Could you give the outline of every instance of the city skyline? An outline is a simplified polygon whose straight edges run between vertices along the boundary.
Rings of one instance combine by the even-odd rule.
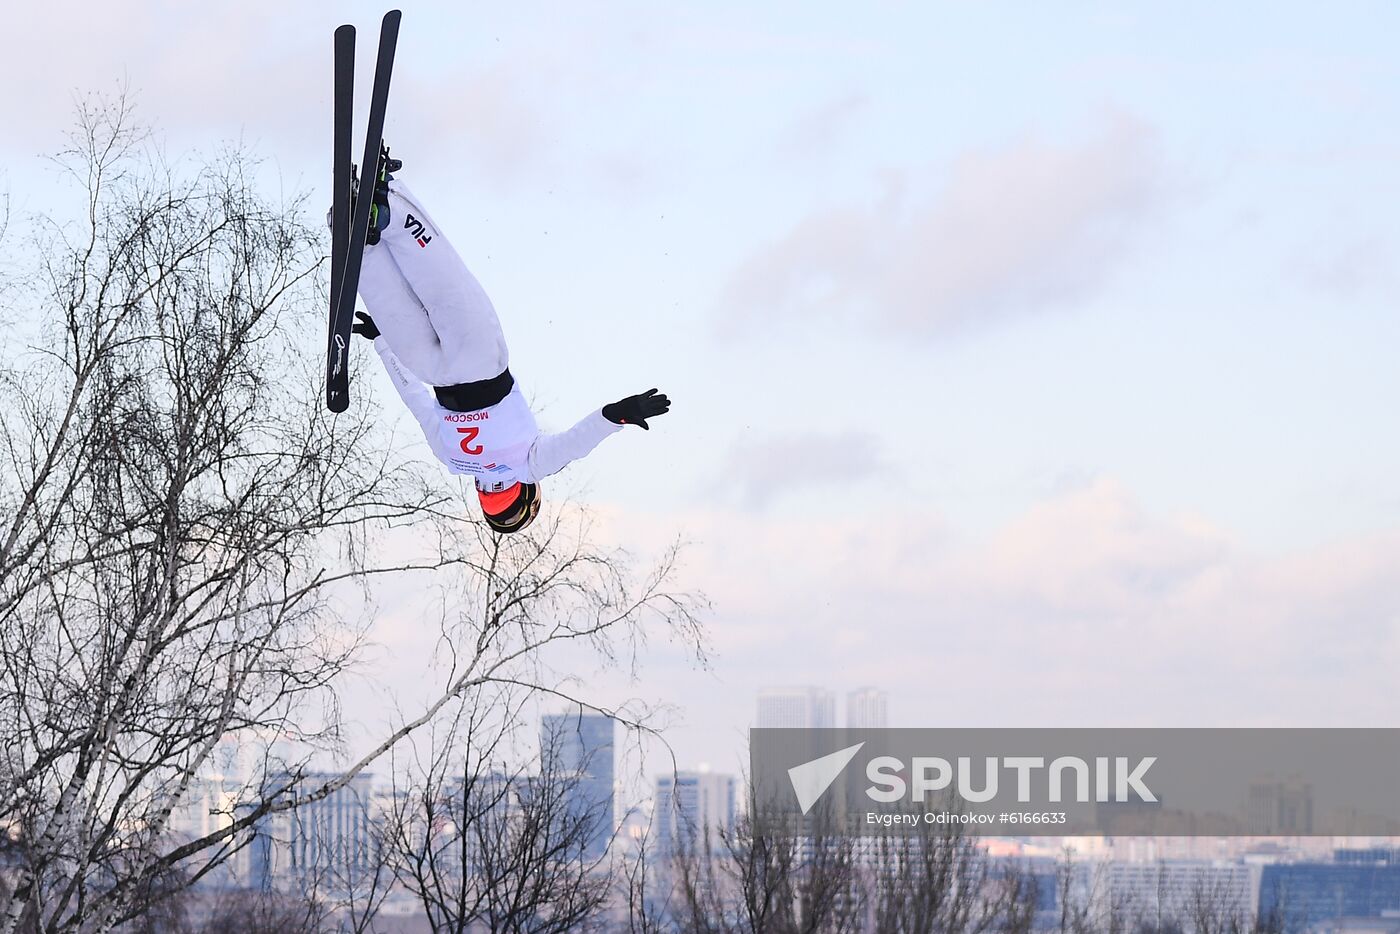
[[[989,838],[979,841],[993,858],[1034,878],[1042,896],[1038,910],[1051,920],[1066,897],[1092,914],[1146,912],[1161,917],[1191,917],[1208,897],[1210,911],[1251,919],[1278,913],[1296,921],[1379,919],[1400,904],[1400,851],[1391,840],[1378,845],[1337,846],[1327,839],[1281,841],[1273,838],[1195,839],[1125,839],[1120,850],[1113,838],[1029,841],[1013,838]],[[209,875],[200,885],[202,891],[254,889],[274,893],[319,892],[323,898],[350,891],[373,871],[374,827],[395,815],[389,783],[366,772],[328,798],[258,825],[252,844],[223,871]],[[724,859],[724,840],[735,831],[742,792],[736,777],[705,769],[683,769],[657,778],[649,829],[655,871],[665,877],[668,858],[705,853]],[[575,767],[577,754],[607,748],[605,733],[580,718],[577,712],[546,715],[556,726],[571,721],[580,747],[566,753]],[[488,799],[497,796],[496,787],[532,788],[542,775],[492,773],[482,786]],[[386,894],[395,916],[410,917],[415,911],[410,894],[394,889]],[[884,852],[872,839],[856,843],[853,855],[864,866]],[[621,836],[609,845],[637,859],[636,840]],[[210,774],[208,783],[236,785],[243,777],[235,773]],[[555,731],[541,720],[541,736],[548,744]],[[568,769],[556,774],[566,780],[587,770]],[[1213,857],[1190,851],[1194,848],[1214,849]],[[595,859],[586,848],[576,858]],[[1073,862],[1064,862],[1066,852],[1074,853]]]
[[[987,837],[978,841],[995,864],[1034,881],[1041,927],[1053,928],[1066,899],[1100,923],[1117,916],[1194,917],[1207,908],[1218,916],[1253,920],[1278,916],[1292,924],[1328,922],[1375,925],[1400,906],[1400,849],[1393,840],[1352,840],[1339,847],[1333,838],[1308,838],[1306,789],[1285,781],[1252,786],[1250,807],[1259,837],[1213,838],[1130,837],[1044,838]],[[564,815],[591,812],[607,816],[571,858],[587,862],[604,858],[649,859],[657,879],[673,879],[676,859],[725,859],[743,816],[746,789],[736,776],[705,768],[682,768],[656,777],[649,800],[614,799],[615,723],[609,716],[577,708],[540,715],[537,774],[526,769],[472,777],[476,794],[500,803],[487,807],[501,821],[523,820],[524,796],[548,795],[540,782],[563,782]],[[316,892],[322,898],[350,898],[375,873],[376,828],[401,817],[392,781],[364,772],[328,798],[259,823],[250,845],[200,884],[200,891]],[[200,811],[205,802],[218,802],[219,810],[237,812],[239,804],[231,792],[247,779],[238,769],[246,751],[226,747],[171,825],[171,833],[197,835],[226,822],[229,815]],[[838,691],[808,685],[762,688],[753,699],[758,720],[790,729],[795,718],[823,722],[831,717]],[[847,728],[876,729],[872,721],[886,716],[885,698],[879,689],[860,687],[845,691]],[[852,841],[852,860],[875,869],[891,852],[874,837]],[[383,895],[394,916],[408,918],[418,911],[410,892],[394,886]],[[481,871],[470,858],[462,867],[465,872]]]

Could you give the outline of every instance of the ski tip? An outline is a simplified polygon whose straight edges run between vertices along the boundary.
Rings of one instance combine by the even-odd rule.
[[[355,33],[356,27],[352,24],[343,24],[337,27],[334,34],[338,37],[353,36]]]
[[[402,15],[401,10],[394,9],[387,12],[384,16],[382,21],[385,25],[391,22],[397,24]]]
[[[327,397],[327,407],[329,411],[336,414],[343,413],[348,407],[349,402],[347,394],[343,393]]]

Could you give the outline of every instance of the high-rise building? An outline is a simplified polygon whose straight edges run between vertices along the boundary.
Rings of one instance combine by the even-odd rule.
[[[535,816],[551,817],[552,798],[527,812],[538,776],[492,770],[453,778],[438,801],[430,833],[439,839],[436,858],[444,872],[484,876],[500,871],[501,860],[511,853],[529,832],[526,828]]]
[[[836,724],[834,695],[830,691],[813,686],[786,688],[764,688],[758,693],[756,728],[834,728]]]
[[[243,788],[237,777],[218,774],[206,774],[191,779],[183,795],[171,813],[167,825],[167,832],[172,843],[186,843],[203,838],[228,828],[233,822]],[[236,853],[199,879],[199,885],[208,888],[218,888],[238,885],[240,877],[247,874],[246,849],[239,849]]]
[[[1088,878],[1081,877],[1080,889],[1088,894],[1088,901],[1106,928],[1111,926],[1107,917],[1115,911],[1133,917],[1189,919],[1206,907],[1222,923],[1232,919],[1247,927],[1254,914],[1258,889],[1259,867],[1234,860],[1170,860],[1151,862],[1107,862],[1095,867],[1083,866]]]
[[[722,834],[732,833],[736,814],[737,783],[733,776],[705,771],[682,771],[658,777],[653,818],[656,829],[657,852],[664,857],[683,851],[693,853],[718,853],[722,845]]]
[[[1339,918],[1375,918],[1400,912],[1400,862],[1393,851],[1378,850],[1339,850],[1332,862],[1277,863],[1263,867],[1258,907],[1259,916],[1279,921],[1287,931]]]
[[[263,890],[315,890],[333,892],[354,889],[375,869],[375,811],[378,806],[373,775],[362,773],[322,799],[259,820],[249,847],[250,877],[247,884]],[[303,785],[308,788],[334,776],[311,773],[303,777]]]
[[[888,727],[887,693],[871,686],[854,690],[847,694],[846,705],[846,728],[859,729],[865,728],[880,729]]]
[[[1311,784],[1295,781],[1261,781],[1250,784],[1248,799],[1248,814],[1251,834],[1261,835],[1298,836],[1311,834],[1313,821],[1313,793]]]
[[[593,825],[582,854],[586,860],[598,859],[606,852],[614,831],[614,720],[610,717],[577,709],[571,712],[543,716],[541,726],[541,778],[571,782],[566,795],[570,813],[576,816],[587,816]]]

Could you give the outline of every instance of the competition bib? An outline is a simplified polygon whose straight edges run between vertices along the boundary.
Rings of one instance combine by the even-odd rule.
[[[499,403],[486,409],[470,412],[441,411],[438,429],[441,453],[453,473],[475,476],[478,488],[488,491],[501,491],[526,477],[529,451],[539,431],[534,417],[517,386]]]

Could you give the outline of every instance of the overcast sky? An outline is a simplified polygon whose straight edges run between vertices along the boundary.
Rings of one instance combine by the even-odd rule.
[[[1400,61],[1400,9],[1391,3],[1179,5],[716,2],[697,3],[406,4],[386,134],[413,185],[493,297],[511,342],[512,368],[550,428],[562,428],[601,403],[657,385],[675,402],[651,433],[625,430],[567,475],[608,520],[609,535],[642,553],[679,534],[691,540],[686,578],[713,598],[714,670],[697,671],[661,646],[640,683],[608,682],[610,692],[674,701],[686,718],[672,733],[681,763],[734,768],[760,685],[883,686],[900,725],[1390,725],[1400,712],[1393,685],[1400,666],[1400,315]],[[58,147],[74,93],[129,84],[173,151],[240,138],[268,159],[269,181],[328,200],[331,30],[343,20],[359,25],[364,87],[381,6],[246,2],[97,4],[55,1],[12,9],[5,63],[17,82],[0,101],[0,180],[18,212],[46,209],[56,183],[38,156]],[[391,675],[409,686],[425,640],[388,595],[377,632]]]

